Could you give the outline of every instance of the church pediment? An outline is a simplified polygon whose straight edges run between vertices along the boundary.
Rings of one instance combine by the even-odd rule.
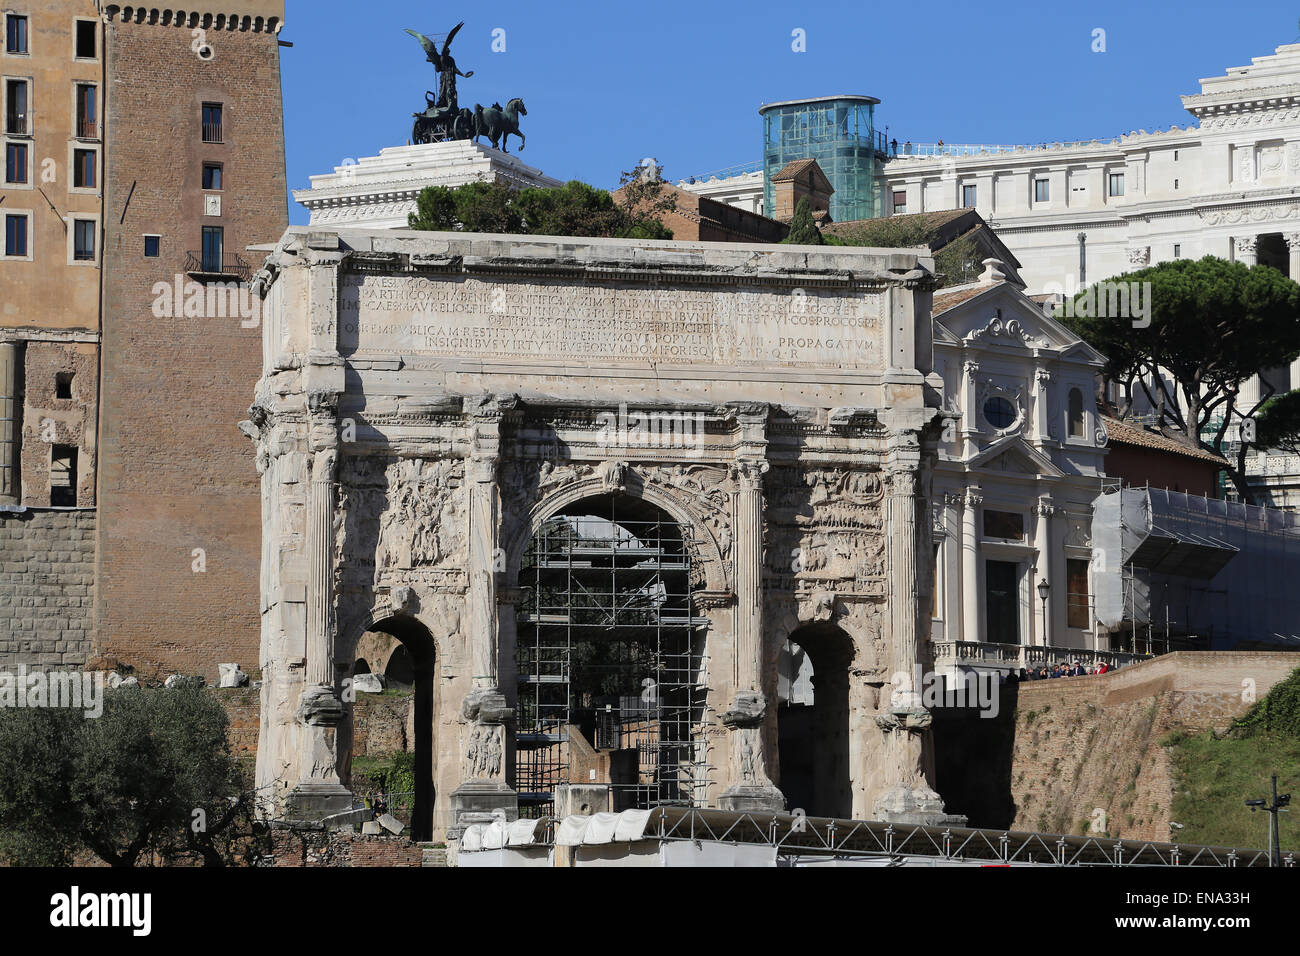
[[[940,312],[936,321],[936,344],[958,343],[977,348],[986,347],[1025,351],[1037,349],[1060,350],[1066,355],[1080,347],[1086,350],[1087,360],[1105,361],[1076,335],[1045,312],[1039,304],[1009,283],[998,283]],[[939,335],[940,326],[947,335]]]
[[[1050,458],[1033,447],[1018,436],[1007,436],[991,444],[967,463],[967,470],[991,473],[1014,474],[1050,478],[1062,478],[1066,475],[1054,464]]]

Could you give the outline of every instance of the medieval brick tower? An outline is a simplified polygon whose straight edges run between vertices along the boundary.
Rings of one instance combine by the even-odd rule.
[[[245,440],[237,429],[260,371],[260,316],[249,308],[245,285],[262,258],[247,247],[276,240],[288,223],[278,35],[283,23],[284,0],[224,0],[187,11],[121,4],[104,5],[107,86],[103,316],[96,606],[99,653],[148,673],[178,671],[215,676],[220,661],[257,664],[260,513],[258,477],[248,463]]]

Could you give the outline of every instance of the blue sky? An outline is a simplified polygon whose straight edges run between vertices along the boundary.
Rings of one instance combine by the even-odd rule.
[[[526,104],[524,161],[560,179],[578,178],[608,188],[643,156],[658,157],[671,181],[760,158],[761,128],[757,110],[762,102],[843,93],[877,96],[877,122],[901,142],[1016,143],[1112,137],[1126,131],[1188,124],[1178,96],[1198,91],[1197,80],[1249,62],[1300,36],[1300,7],[1277,0],[1164,3],[1138,2],[1047,3],[1013,0],[991,5],[962,0],[880,4],[853,2],[608,3],[470,2],[446,5],[398,0],[288,0],[282,59],[289,187],[306,188],[311,175],[408,140],[413,113],[437,80],[419,45],[403,29],[438,35],[465,19],[452,51],[461,69],[476,75],[458,82],[462,106],[522,97]],[[1094,29],[1104,29],[1106,52],[1092,52]],[[493,30],[505,30],[505,52],[492,52]],[[804,30],[807,52],[792,51],[794,30]],[[306,211],[291,201],[291,222],[306,222]]]

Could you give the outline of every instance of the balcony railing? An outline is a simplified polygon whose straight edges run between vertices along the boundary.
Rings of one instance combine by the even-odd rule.
[[[82,139],[98,139],[98,123],[93,119],[78,118],[77,123],[77,138]]]
[[[186,258],[185,271],[192,276],[213,279],[236,280],[243,282],[250,281],[252,274],[251,265],[239,255],[235,254],[218,257],[194,251],[189,251]]]
[[[223,143],[223,127],[221,123],[202,123],[202,142],[209,143],[219,144]]]
[[[933,642],[935,666],[987,666],[1002,669],[1038,668],[1043,666],[1052,667],[1059,663],[1068,664],[1076,660],[1087,666],[1102,662],[1113,668],[1132,662],[1148,659],[1148,655],[1138,655],[1112,651],[1065,647],[1050,647],[978,642]]]
[[[16,112],[9,115],[6,121],[6,134],[13,135],[25,136],[30,134],[29,119],[29,114],[25,112]]]

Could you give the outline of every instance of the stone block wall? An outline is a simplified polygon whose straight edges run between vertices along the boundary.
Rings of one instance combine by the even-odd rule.
[[[12,669],[23,663],[30,667],[81,667],[90,656],[93,626],[93,585],[96,514],[89,510],[31,510],[23,512],[0,512],[0,667]]]

